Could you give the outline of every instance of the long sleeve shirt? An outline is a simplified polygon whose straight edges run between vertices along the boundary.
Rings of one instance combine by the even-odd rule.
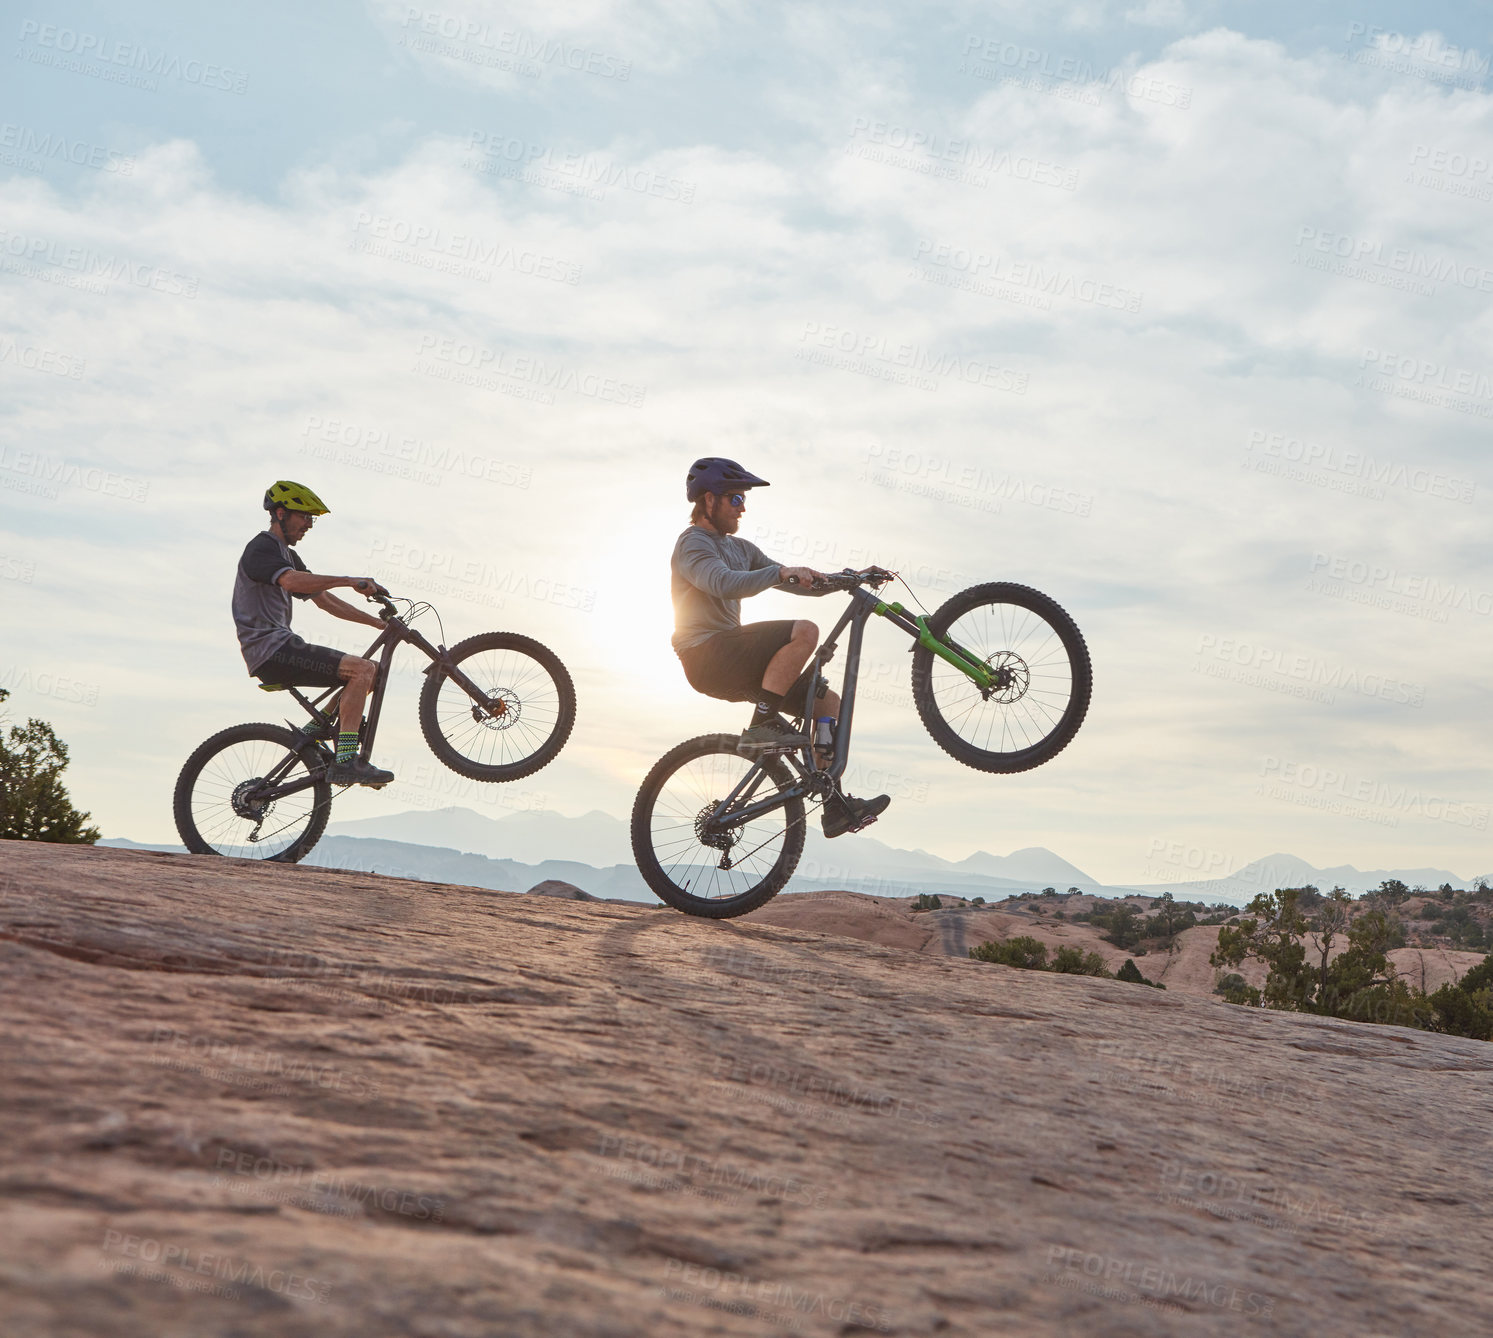
[[[740,627],[740,600],[778,586],[780,566],[751,541],[732,535],[721,535],[702,526],[692,525],[677,538],[671,560],[671,590],[677,627],[671,642],[676,652],[695,647],[717,633]]]

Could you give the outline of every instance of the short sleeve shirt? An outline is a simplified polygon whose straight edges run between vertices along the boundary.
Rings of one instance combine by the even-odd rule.
[[[295,637],[290,627],[294,598],[310,598],[304,594],[293,595],[278,584],[278,577],[288,570],[306,571],[307,567],[295,551],[267,530],[254,537],[245,548],[238,565],[232,596],[232,612],[242,653],[250,675]]]

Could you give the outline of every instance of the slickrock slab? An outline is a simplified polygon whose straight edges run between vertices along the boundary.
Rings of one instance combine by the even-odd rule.
[[[1488,1333],[1491,1047],[1470,1040],[1242,1009],[1111,981],[1049,976],[760,924],[706,922],[651,908],[537,898],[331,871],[124,851],[0,843],[0,1240],[0,1330],[6,1338],[409,1335],[442,1338],[734,1335],[1467,1335]]]

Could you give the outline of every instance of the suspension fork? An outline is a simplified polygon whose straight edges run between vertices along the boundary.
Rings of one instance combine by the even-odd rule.
[[[407,628],[402,637],[427,655],[432,662],[422,673],[426,675],[442,673],[465,692],[479,707],[488,708],[490,699],[450,658],[450,651],[443,645],[439,646],[433,645],[416,630]]]
[[[995,673],[976,655],[950,639],[942,639],[931,632],[924,616],[911,613],[900,603],[886,603],[876,600],[871,611],[888,618],[914,638],[918,644],[947,662],[971,679],[983,693],[998,688]]]

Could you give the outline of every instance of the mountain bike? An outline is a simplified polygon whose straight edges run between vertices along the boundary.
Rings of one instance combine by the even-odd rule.
[[[469,637],[448,650],[444,644],[432,645],[410,622],[433,609],[429,604],[394,597],[381,589],[368,597],[387,624],[363,655],[378,664],[360,735],[358,757],[369,760],[395,650],[405,643],[429,657],[417,713],[425,740],[437,758],[456,773],[481,782],[519,780],[545,766],[561,751],[573,728],[577,700],[571,678],[560,658],[539,642],[514,633],[490,632]],[[333,788],[327,774],[334,759],[341,686],[325,689],[314,700],[292,685],[266,684],[263,692],[288,692],[310,716],[309,724],[244,723],[221,731],[202,743],[185,763],[174,789],[174,817],[181,838],[190,852],[295,863],[311,851],[328,824]]]
[[[637,866],[648,885],[664,902],[684,912],[712,918],[736,917],[766,904],[788,882],[804,850],[806,808],[835,794],[848,762],[863,632],[871,616],[882,617],[912,638],[911,684],[917,710],[930,735],[950,757],[990,773],[1019,773],[1051,760],[1071,741],[1089,710],[1093,672],[1084,639],[1069,615],[1049,597],[1023,585],[1001,582],[978,585],[954,595],[928,617],[881,599],[878,593],[896,574],[875,567],[832,574],[813,588],[849,594],[849,605],[815,653],[795,725],[814,721],[813,705],[841,634],[850,629],[839,714],[828,767],[820,767],[813,738],[802,748],[750,759],[737,754],[738,734],[706,734],[680,744],[654,764],[632,806],[631,839]]]

